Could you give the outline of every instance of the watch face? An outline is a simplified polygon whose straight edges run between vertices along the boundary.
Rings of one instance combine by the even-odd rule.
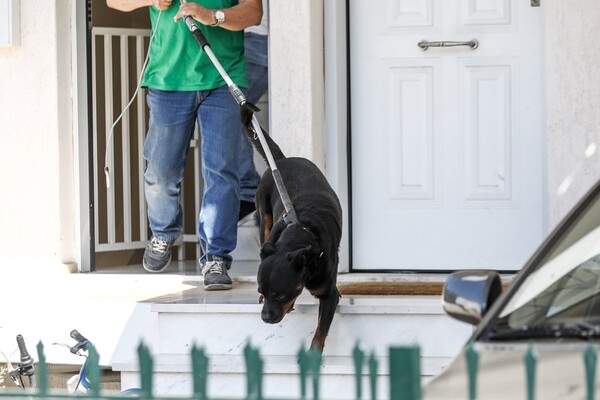
[[[215,16],[218,22],[220,23],[224,22],[225,16],[224,12],[220,10],[218,10],[215,12]]]

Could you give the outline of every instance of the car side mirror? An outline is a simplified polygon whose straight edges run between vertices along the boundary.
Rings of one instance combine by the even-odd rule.
[[[466,270],[453,273],[448,276],[443,291],[443,308],[448,315],[458,320],[475,325],[479,323],[487,312],[496,299],[500,296],[502,289],[500,277],[496,271],[484,270]]]

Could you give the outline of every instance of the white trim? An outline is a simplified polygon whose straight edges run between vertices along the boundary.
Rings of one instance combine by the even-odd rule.
[[[91,250],[89,201],[89,160],[88,153],[89,149],[88,134],[88,116],[87,103],[88,99],[86,53],[86,23],[87,19],[86,10],[86,1],[73,1],[72,6],[72,70],[73,100],[72,104],[74,155],[73,159],[74,177],[75,236],[75,261],[80,272],[88,272],[92,269],[90,256]]]
[[[0,47],[5,47],[20,46],[20,32],[21,28],[20,23],[20,0],[0,0]]]
[[[126,28],[104,27],[92,27],[92,35],[95,36],[133,36],[150,37],[151,29],[142,29]]]
[[[325,98],[325,144],[326,176],[337,193],[343,208],[343,234],[340,249],[340,261],[338,271],[342,273],[349,272],[350,253],[349,238],[349,202],[347,144],[347,134],[348,130],[347,121],[347,54],[346,31],[346,1],[324,1],[324,16]]]

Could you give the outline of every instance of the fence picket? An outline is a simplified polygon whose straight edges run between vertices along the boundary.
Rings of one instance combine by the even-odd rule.
[[[208,358],[205,354],[204,349],[198,348],[195,344],[191,351],[193,390],[193,395],[196,400],[207,400],[207,386],[208,364]]]
[[[313,395],[313,400],[319,400],[320,394],[319,386],[320,380],[320,371],[322,358],[320,350],[319,352],[315,347],[311,347],[307,354],[307,357],[309,369],[309,375],[312,379]]]
[[[595,385],[596,367],[597,353],[595,348],[592,343],[588,343],[587,347],[584,353],[584,359],[586,375],[587,400],[594,400],[595,396]]]
[[[377,400],[377,382],[378,362],[373,352],[369,359],[369,372],[370,380],[371,396],[371,400]]]
[[[391,400],[421,400],[420,370],[420,351],[418,346],[408,346],[406,347],[391,347],[389,350],[389,365],[390,397]]]
[[[306,382],[308,366],[308,358],[307,353],[303,345],[298,352],[299,371],[300,381],[300,390],[301,400],[306,400]]]
[[[526,371],[527,385],[527,400],[535,400],[535,385],[536,375],[537,357],[533,349],[533,345],[529,345],[528,350],[524,358],[525,367]]]
[[[353,359],[355,370],[355,400],[362,400],[362,376],[364,357],[364,352],[362,351],[357,343],[353,350]]]
[[[42,398],[46,395],[48,386],[48,373],[47,366],[45,358],[44,349],[43,343],[40,341],[37,346],[38,361],[37,370],[36,368],[37,379],[36,381],[38,393],[40,394]]]
[[[152,399],[153,375],[153,360],[150,354],[148,347],[144,343],[140,343],[138,347],[138,356],[139,360],[140,372],[141,391],[140,393],[142,398],[148,399]]]
[[[244,349],[244,353],[246,364],[247,392],[247,400],[262,400],[262,387],[263,365],[258,350],[254,348],[248,343]]]
[[[469,400],[476,400],[477,396],[477,371],[478,367],[479,355],[477,351],[474,347],[473,342],[470,342],[467,348],[465,355],[467,364],[468,374],[468,378]]]
[[[101,369],[99,365],[99,356],[94,346],[92,345],[89,350],[88,359],[89,370],[88,374],[90,379],[90,391],[91,395],[99,397],[102,378],[102,374]]]

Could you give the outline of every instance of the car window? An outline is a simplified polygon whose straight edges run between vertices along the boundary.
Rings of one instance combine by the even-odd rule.
[[[534,271],[525,280],[500,313],[493,329],[515,329],[537,325],[583,323],[600,325],[600,201],[596,198],[570,227],[558,239]]]

